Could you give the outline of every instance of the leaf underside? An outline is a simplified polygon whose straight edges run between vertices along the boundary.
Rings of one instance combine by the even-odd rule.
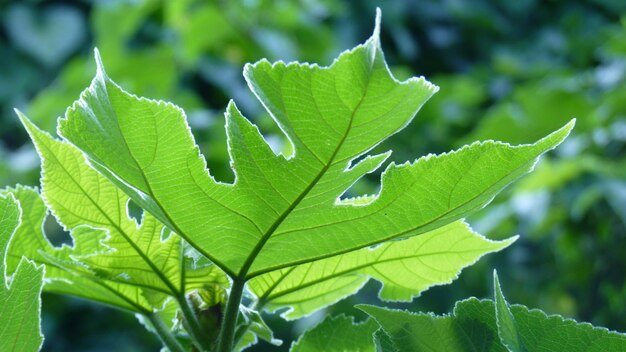
[[[35,188],[20,187],[3,191],[12,194],[25,206],[26,212],[10,246],[8,264],[11,270],[18,262],[22,255],[47,266],[45,291],[72,295],[140,313],[147,313],[159,308],[168,297],[202,287],[209,281],[223,284],[228,282],[214,265],[192,265],[191,260],[185,257],[182,240],[170,231],[150,214],[144,212],[139,224],[127,214],[127,205],[129,198],[111,182],[89,166],[82,153],[68,143],[55,139],[35,126],[18,111],[21,120],[32,138],[42,160],[41,197]],[[51,245],[41,227],[49,208],[65,228],[71,231],[73,245],[56,248]]]
[[[43,270],[34,263],[46,265],[46,290],[85,298],[146,315],[165,307],[164,315],[176,315],[171,299],[197,289],[206,296],[223,297],[229,284],[226,276],[248,282],[248,290],[258,299],[257,308],[273,311],[287,308],[283,315],[287,320],[302,317],[357,292],[371,278],[383,284],[378,297],[388,301],[409,301],[431,286],[449,283],[483,255],[508,247],[516,238],[495,242],[474,233],[462,219],[488,204],[504,187],[531,170],[540,156],[560,144],[574,126],[574,121],[533,144],[516,146],[492,141],[478,142],[441,155],[430,155],[399,165],[391,163],[382,172],[379,194],[345,198],[346,191],[360,178],[379,169],[392,152],[368,156],[371,149],[405,127],[438,88],[421,77],[400,82],[389,72],[379,41],[379,16],[373,36],[363,44],[343,53],[328,67],[308,64],[259,61],[244,68],[245,81],[291,143],[292,155],[275,155],[260,132],[230,101],[225,114],[229,156],[236,177],[233,185],[217,181],[210,174],[181,109],[172,104],[131,95],[108,78],[96,50],[98,69],[95,79],[58,122],[60,140],[42,131],[18,112],[42,160],[41,190],[21,186],[0,191],[0,202],[17,200],[23,212],[3,243],[7,258],[2,264],[14,277],[9,292],[21,286],[21,277],[31,277],[30,299],[39,299]],[[406,350],[405,346],[425,347],[423,340],[413,343],[412,326],[403,325],[400,333],[380,321],[388,315],[399,314],[390,325],[417,319],[424,329],[451,336],[445,347],[453,350],[473,335],[482,348],[500,350],[500,338],[512,351],[523,351],[526,345],[522,313],[507,304],[501,294],[497,298],[499,331],[492,342],[489,328],[480,324],[468,330],[453,317],[438,318],[363,307],[384,327],[380,330],[374,319],[355,325],[350,317],[329,318],[296,342],[293,350],[382,351]],[[52,247],[41,227],[49,211],[72,236],[72,246]],[[278,343],[256,311],[242,314],[253,326],[240,341],[240,348],[261,338]],[[128,207],[131,201],[145,210],[138,221],[130,216]],[[205,257],[192,259],[188,256],[189,245]],[[457,308],[472,304],[486,312],[484,302],[459,304]],[[319,339],[339,330],[331,339]],[[466,335],[456,336],[460,328]]]
[[[433,231],[401,241],[392,241],[372,249],[366,248],[333,257],[272,272],[258,276],[249,282],[249,288],[260,300],[260,305],[271,311],[286,308],[290,309],[282,315],[289,319],[300,318],[355,293],[372,277],[383,284],[378,297],[387,301],[409,301],[431,286],[449,283],[456,279],[461,269],[476,262],[481,256],[508,247],[516,238],[498,242],[488,240],[472,231],[466,223],[458,221]]]
[[[20,207],[14,197],[10,196],[0,196],[0,351],[19,351],[30,352],[39,350],[43,342],[43,337],[40,326],[41,322],[40,312],[41,306],[41,300],[40,296],[43,284],[44,268],[25,258],[21,258],[14,271],[7,270],[6,256],[11,238],[20,223],[21,213]]]
[[[373,36],[364,44],[342,54],[328,67],[306,64],[261,61],[245,67],[244,76],[249,86],[287,136],[295,152],[288,157],[274,154],[257,128],[244,117],[231,101],[225,113],[229,152],[236,177],[234,184],[221,183],[212,178],[191,133],[183,111],[172,104],[136,97],[126,92],[107,77],[97,54],[98,73],[90,86],[59,122],[59,133],[86,154],[92,165],[156,218],[182,237],[231,276],[247,280],[265,273],[346,253],[393,239],[408,238],[450,224],[483,207],[506,185],[532,169],[539,156],[559,144],[573,127],[573,122],[532,145],[515,146],[491,141],[473,144],[448,154],[424,157],[412,163],[388,165],[381,178],[381,191],[377,195],[354,199],[341,199],[347,189],[362,176],[379,168],[391,153],[369,156],[354,162],[369,150],[407,125],[422,105],[438,89],[423,78],[413,78],[403,82],[396,81],[387,68],[379,42],[378,24]]]

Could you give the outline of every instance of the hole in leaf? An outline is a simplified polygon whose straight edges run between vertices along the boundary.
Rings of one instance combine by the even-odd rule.
[[[45,219],[43,224],[43,228],[45,235],[48,239],[51,244],[55,247],[60,247],[63,245],[73,246],[73,241],[71,236],[69,232],[63,229],[63,228],[58,222],[56,218],[52,215],[48,214]]]
[[[127,213],[129,217],[135,220],[137,224],[140,224],[142,220],[143,212],[145,210],[138,205],[133,201],[129,199],[127,203]]]

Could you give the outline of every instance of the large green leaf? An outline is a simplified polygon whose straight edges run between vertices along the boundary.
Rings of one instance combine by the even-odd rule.
[[[354,323],[353,318],[341,315],[342,316],[329,317],[315,327],[303,334],[292,346],[290,351],[295,352],[316,352],[320,351],[333,352],[375,352],[374,338],[374,334],[379,328],[377,324],[371,319],[359,324]]]
[[[87,265],[91,271],[103,278],[163,293],[159,296],[162,300],[169,295],[175,296],[200,287],[215,268],[208,265],[192,270],[185,261],[184,246],[180,237],[172,233],[150,214],[144,211],[140,225],[128,215],[127,205],[129,201],[128,197],[113,184],[89,166],[81,152],[69,144],[55,139],[32,124],[25,116],[18,112],[19,116],[34,142],[42,160],[42,196],[60,223],[71,230],[85,226],[106,231],[109,250],[72,256]]]
[[[409,301],[431,286],[449,283],[457,277],[461,269],[476,262],[480,257],[487,253],[501,250],[511,244],[515,238],[499,242],[491,241],[475,233],[461,220],[427,233],[401,241],[392,241],[371,249],[366,248],[333,257],[272,272],[256,277],[249,282],[249,288],[259,299],[259,304],[271,311],[287,307],[291,309],[282,315],[290,320],[301,317],[357,292],[371,277],[384,284],[379,295],[381,299],[391,301]]]
[[[496,282],[496,301],[471,298],[457,303],[454,309],[453,315],[443,316],[394,310],[374,306],[362,305],[358,307],[376,320],[392,340],[395,347],[401,352],[438,351],[446,352],[465,351],[516,352],[521,351],[616,352],[626,350],[626,335],[593,326],[587,323],[580,323],[556,315],[548,316],[540,310],[530,310],[524,306],[518,305],[508,306]]]
[[[89,156],[91,164],[129,194],[134,201],[150,212],[232,276],[248,279],[267,272],[348,252],[392,239],[412,237],[449,224],[486,205],[505,186],[531,169],[540,155],[558,145],[573,127],[573,122],[535,144],[516,147],[491,141],[472,145],[441,156],[427,156],[413,163],[388,166],[382,177],[380,194],[356,200],[340,200],[341,196],[357,179],[379,167],[390,153],[358,159],[366,152],[408,124],[422,105],[438,89],[423,78],[413,78],[400,83],[388,71],[379,42],[378,22],[373,36],[364,44],[342,54],[328,67],[306,64],[262,61],[244,68],[244,75],[250,87],[288,137],[295,151],[288,157],[274,154],[256,127],[241,115],[232,102],[227,109],[226,117],[229,151],[236,176],[235,184],[220,183],[211,177],[187,124],[184,112],[172,104],[140,98],[126,92],[108,78],[97,54],[98,72],[91,85],[59,122],[59,133]]]
[[[43,342],[40,325],[40,315],[41,301],[40,296],[43,284],[44,268],[25,258],[21,258],[13,275],[7,278],[6,263],[5,258],[8,250],[9,242],[20,222],[20,208],[14,197],[10,196],[0,196],[0,351],[28,352],[33,351],[38,351]]]

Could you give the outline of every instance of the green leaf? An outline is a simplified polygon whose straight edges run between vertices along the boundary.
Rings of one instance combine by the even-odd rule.
[[[401,241],[392,241],[373,248],[366,248],[333,257],[272,272],[258,276],[249,282],[249,288],[259,299],[261,305],[271,311],[289,307],[289,311],[283,313],[283,317],[290,319],[300,318],[355,293],[372,277],[383,284],[379,297],[387,301],[409,301],[431,286],[450,283],[455,279],[463,268],[474,263],[485,254],[501,250],[515,241],[516,237],[500,242],[491,241],[475,233],[463,221],[458,221],[427,233]]]
[[[139,287],[113,282],[99,277],[74,258],[111,250],[103,244],[107,234],[88,227],[78,227],[71,232],[73,246],[64,245],[60,247],[55,247],[51,245],[42,229],[47,210],[37,190],[19,185],[16,189],[5,189],[0,194],[11,194],[18,200],[23,211],[21,224],[17,229],[10,244],[6,260],[8,272],[13,272],[23,256],[35,262],[46,266],[46,282],[44,287],[45,291],[80,297],[134,312],[150,312],[153,308],[147,298]]]
[[[507,344],[511,344],[512,348],[506,348],[500,336],[511,333],[502,330],[502,324],[497,322],[496,311],[499,304],[491,300],[481,300],[470,298],[456,304],[453,315],[443,316],[421,313],[413,313],[366,305],[357,306],[375,319],[389,336],[400,352],[439,351],[445,352],[466,351],[483,351],[496,352],[516,351],[523,345],[528,352],[543,351],[593,352],[614,352],[626,350],[626,335],[593,326],[587,323],[580,323],[558,316],[548,316],[540,310],[532,310],[520,305],[510,305],[511,319],[516,322],[516,331],[511,332],[517,335],[519,343],[515,346],[509,341],[511,337],[506,338]]]
[[[456,221],[486,205],[505,186],[530,170],[540,155],[558,145],[574,126],[573,121],[554,133],[534,144],[515,147],[492,141],[474,144],[441,156],[427,156],[413,163],[388,166],[382,177],[380,194],[358,200],[341,200],[341,196],[357,179],[379,167],[390,153],[366,157],[357,162],[369,150],[407,125],[422,105],[438,89],[423,78],[413,78],[400,83],[390,74],[380,47],[378,18],[374,35],[364,44],[342,54],[328,67],[306,64],[261,61],[245,67],[244,74],[249,86],[288,137],[294,151],[291,156],[275,155],[255,126],[242,116],[233,103],[227,107],[226,118],[229,151],[236,176],[235,184],[220,183],[211,177],[188,126],[184,112],[172,104],[140,98],[126,92],[107,77],[97,52],[98,72],[91,85],[59,122],[59,133],[89,156],[91,164],[123,190],[138,204],[151,213],[233,277],[245,279],[283,268],[329,257],[390,240],[422,234]]]
[[[106,244],[110,249],[96,254],[87,251],[86,255],[73,255],[74,259],[79,260],[100,277],[162,293],[162,295],[153,295],[153,304],[160,304],[154,297],[164,300],[168,295],[176,296],[200,287],[215,267],[208,265],[193,270],[186,265],[182,239],[170,231],[150,214],[144,211],[140,224],[128,216],[127,205],[130,199],[112,183],[89,166],[81,152],[69,144],[55,139],[35,126],[22,113],[17,113],[35,144],[42,160],[42,195],[51,210],[62,225],[72,230],[84,226],[107,232]]]
[[[6,256],[11,239],[20,222],[21,210],[14,197],[9,196],[0,196],[0,331],[0,351],[22,351],[27,352],[39,350],[43,342],[43,337],[40,326],[41,300],[40,296],[43,284],[44,268],[25,258],[21,258],[14,273],[7,277],[6,264]]]
[[[493,329],[483,321],[493,319],[493,305],[474,299],[470,299],[456,304],[453,316],[436,316],[424,313],[415,313],[399,310],[392,310],[374,306],[362,305],[356,306],[367,313],[379,323],[382,328],[388,335],[399,352],[439,351],[443,352],[468,351],[495,352],[503,352],[507,350],[500,344],[495,327],[495,319],[493,323]]]
[[[316,352],[320,351],[333,352],[376,352],[373,335],[379,328],[377,324],[371,319],[359,324],[355,324],[352,317],[340,315],[341,316],[329,317],[312,329],[304,333],[292,346],[290,351],[295,352]]]
[[[502,293],[498,277],[496,272],[494,269],[494,285],[495,307],[496,322],[498,327],[498,332],[501,342],[511,352],[525,352],[527,351],[518,332],[518,330],[515,318],[511,312],[509,306]]]

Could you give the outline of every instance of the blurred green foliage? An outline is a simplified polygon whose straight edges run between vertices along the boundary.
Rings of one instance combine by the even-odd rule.
[[[626,2],[615,0],[545,1],[347,1],[317,0],[282,1],[256,0],[228,1],[190,0],[33,1],[0,1],[0,181],[4,184],[38,184],[38,159],[11,108],[22,108],[39,125],[51,130],[55,120],[89,83],[95,69],[92,57],[93,46],[99,47],[110,76],[134,94],[172,101],[185,109],[198,142],[216,178],[229,182],[233,176],[228,166],[222,114],[228,99],[233,98],[245,114],[258,124],[276,151],[289,146],[245,85],[241,73],[244,63],[262,59],[327,63],[342,50],[363,41],[371,31],[376,5],[383,8],[382,44],[394,73],[400,78],[422,74],[442,88],[427,104],[409,127],[376,149],[394,149],[393,160],[402,162],[413,155],[444,152],[478,139],[494,139],[523,144],[546,134],[575,116],[579,119],[573,135],[557,151],[537,165],[537,170],[496,199],[495,203],[470,220],[478,231],[494,239],[520,234],[522,239],[502,253],[484,258],[478,265],[466,270],[452,286],[433,288],[415,301],[411,309],[448,312],[456,299],[490,296],[490,267],[497,267],[504,285],[510,288],[508,300],[626,332],[626,42]],[[45,351],[156,350],[157,342],[128,315],[74,300],[45,295],[44,304]],[[270,322],[287,346],[294,335],[319,319],[316,315],[290,326],[276,318]],[[367,285],[363,292],[331,309],[332,314],[344,311],[358,315],[350,306],[355,303],[376,303],[376,285]],[[376,192],[377,174],[356,184],[349,192]]]

